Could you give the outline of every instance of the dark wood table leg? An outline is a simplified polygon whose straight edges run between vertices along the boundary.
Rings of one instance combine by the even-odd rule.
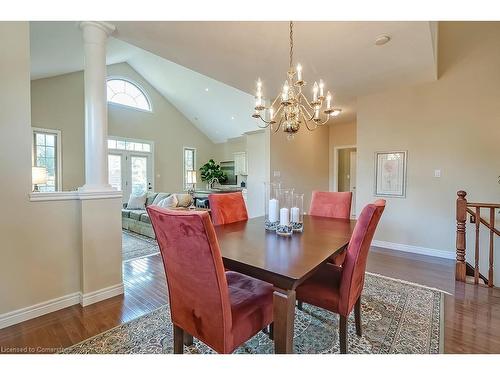
[[[273,297],[273,313],[274,323],[273,332],[275,347],[275,354],[282,354],[293,353],[293,345],[294,323],[295,314],[296,296],[295,290],[282,290],[275,287]]]
[[[193,336],[188,333],[184,331],[184,335],[183,342],[184,340],[184,345],[189,346],[193,345]]]

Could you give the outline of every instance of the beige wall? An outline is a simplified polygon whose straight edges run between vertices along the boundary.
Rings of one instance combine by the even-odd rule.
[[[225,142],[216,144],[216,153],[215,157],[217,162],[224,161],[234,160],[234,152],[247,152],[247,143],[246,136],[243,136],[235,138],[229,139]]]
[[[335,164],[336,162],[335,157],[336,157],[334,152],[336,147],[355,146],[357,141],[356,138],[356,122],[342,123],[336,123],[335,120],[329,125],[329,158],[330,162],[329,175],[329,185],[330,191],[335,191],[336,180],[335,171]]]
[[[0,127],[2,134],[0,138],[0,171],[3,181],[0,185],[0,193],[4,198],[0,230],[0,237],[2,241],[0,255],[0,314],[80,291],[80,269],[81,243],[79,205],[79,201],[43,202],[30,202],[28,196],[31,189],[31,147],[29,26],[28,22],[0,22],[0,50],[9,52],[3,53],[0,62],[0,79],[2,86],[0,93]],[[56,236],[47,234],[58,232]]]
[[[500,33],[500,23],[442,22],[439,26],[439,77],[437,81],[358,98],[357,131],[358,159],[358,213],[365,204],[374,200],[374,151],[408,150],[408,181],[406,199],[390,198],[376,236],[378,240],[448,251],[455,251],[455,207],[456,191],[462,189],[467,191],[471,201],[500,202],[500,186],[497,181],[500,173],[500,51],[498,40]],[[441,178],[433,178],[435,169],[441,169]]]
[[[305,210],[309,209],[311,195],[313,190],[322,190],[327,191],[329,186],[329,130],[328,126],[323,126],[311,132],[304,128],[298,132],[293,140],[287,140],[286,134],[279,132],[277,133],[271,132],[270,137],[270,176],[273,181],[280,180],[285,187],[293,187],[297,193],[304,193],[304,206]],[[280,171],[280,177],[274,177],[276,171]]]
[[[153,112],[140,111],[110,104],[108,105],[109,135],[155,141],[155,191],[182,191],[183,175],[183,147],[196,147],[198,168],[210,158],[215,157],[216,149],[214,143],[200,131],[126,63],[108,66],[108,75],[128,78],[136,82],[146,90],[151,100]],[[83,96],[83,72],[77,72],[60,76],[32,81],[32,116],[33,126],[45,128],[58,129],[62,130],[63,190],[73,190],[84,184],[84,119]]]

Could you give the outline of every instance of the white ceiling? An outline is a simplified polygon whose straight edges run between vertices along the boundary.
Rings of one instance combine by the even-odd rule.
[[[201,130],[217,143],[240,135],[245,131],[257,129],[251,117],[255,82],[258,77],[263,80],[265,97],[274,97],[284,81],[288,64],[288,22],[146,22],[116,21],[117,30],[108,45],[107,64],[126,61],[145,78]],[[436,51],[436,23],[430,22],[297,22],[294,27],[295,43],[295,62],[302,63],[305,80],[311,83],[322,77],[328,89],[334,91],[334,99],[344,112],[335,121],[343,122],[354,119],[356,97],[392,87],[413,84],[436,79],[437,66]],[[81,35],[75,22],[31,22],[32,79],[80,70],[84,67]],[[391,41],[383,46],[374,46],[374,39],[381,34],[391,35]]]
[[[83,69],[84,57],[82,34],[77,22],[30,22],[30,41],[31,63],[31,79],[38,79],[79,71]],[[107,50],[107,65],[126,61],[135,53],[140,50],[122,41],[110,37]]]
[[[251,116],[254,100],[252,95],[244,92],[155,55],[115,38],[110,38],[107,51],[107,64],[126,62],[140,74],[186,117],[215,143],[223,142],[230,138],[241,136],[244,132],[256,130],[255,120]],[[38,79],[82,70],[84,58],[82,37],[77,22],[31,22],[31,79]]]

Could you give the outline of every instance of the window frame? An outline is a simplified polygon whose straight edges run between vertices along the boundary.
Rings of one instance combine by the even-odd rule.
[[[131,109],[147,113],[153,113],[153,106],[152,101],[148,93],[142,85],[133,80],[129,78],[124,76],[115,75],[111,75],[106,77],[106,98],[107,104],[115,106],[119,108],[124,108]],[[131,84],[137,88],[145,97],[150,109],[149,110],[127,105],[114,102],[107,100],[108,81],[112,80],[119,80],[127,82]]]
[[[56,136],[55,151],[55,165],[56,181],[55,192],[63,191],[62,186],[62,134],[61,130],[57,129],[51,129],[36,127],[32,127],[32,166],[36,166],[36,134],[39,133],[55,135]]]
[[[193,165],[194,171],[197,171],[196,166],[197,149],[195,147],[189,146],[184,146],[182,152],[183,170],[182,168],[183,174],[183,183],[184,191],[190,190],[191,186],[186,186],[188,185],[186,181],[186,172],[188,171],[186,168],[186,161],[185,154],[186,150],[190,150],[193,151]]]

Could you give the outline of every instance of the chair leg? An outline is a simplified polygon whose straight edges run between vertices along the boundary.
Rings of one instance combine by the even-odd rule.
[[[174,326],[174,354],[183,354],[184,334],[183,330],[179,327],[175,325]]]
[[[269,325],[269,336],[271,340],[274,340],[274,322]]]
[[[183,337],[183,341],[184,345],[189,346],[193,345],[193,336],[189,334],[186,332],[184,332]]]
[[[303,303],[302,301],[298,301],[297,304],[298,309],[302,311],[303,309]]]
[[[362,330],[361,311],[361,295],[356,302],[355,305],[354,309],[355,315],[356,330],[356,334],[361,337],[362,335]]]
[[[340,353],[342,354],[346,354],[347,352],[347,318],[341,315],[339,315],[339,337]]]

